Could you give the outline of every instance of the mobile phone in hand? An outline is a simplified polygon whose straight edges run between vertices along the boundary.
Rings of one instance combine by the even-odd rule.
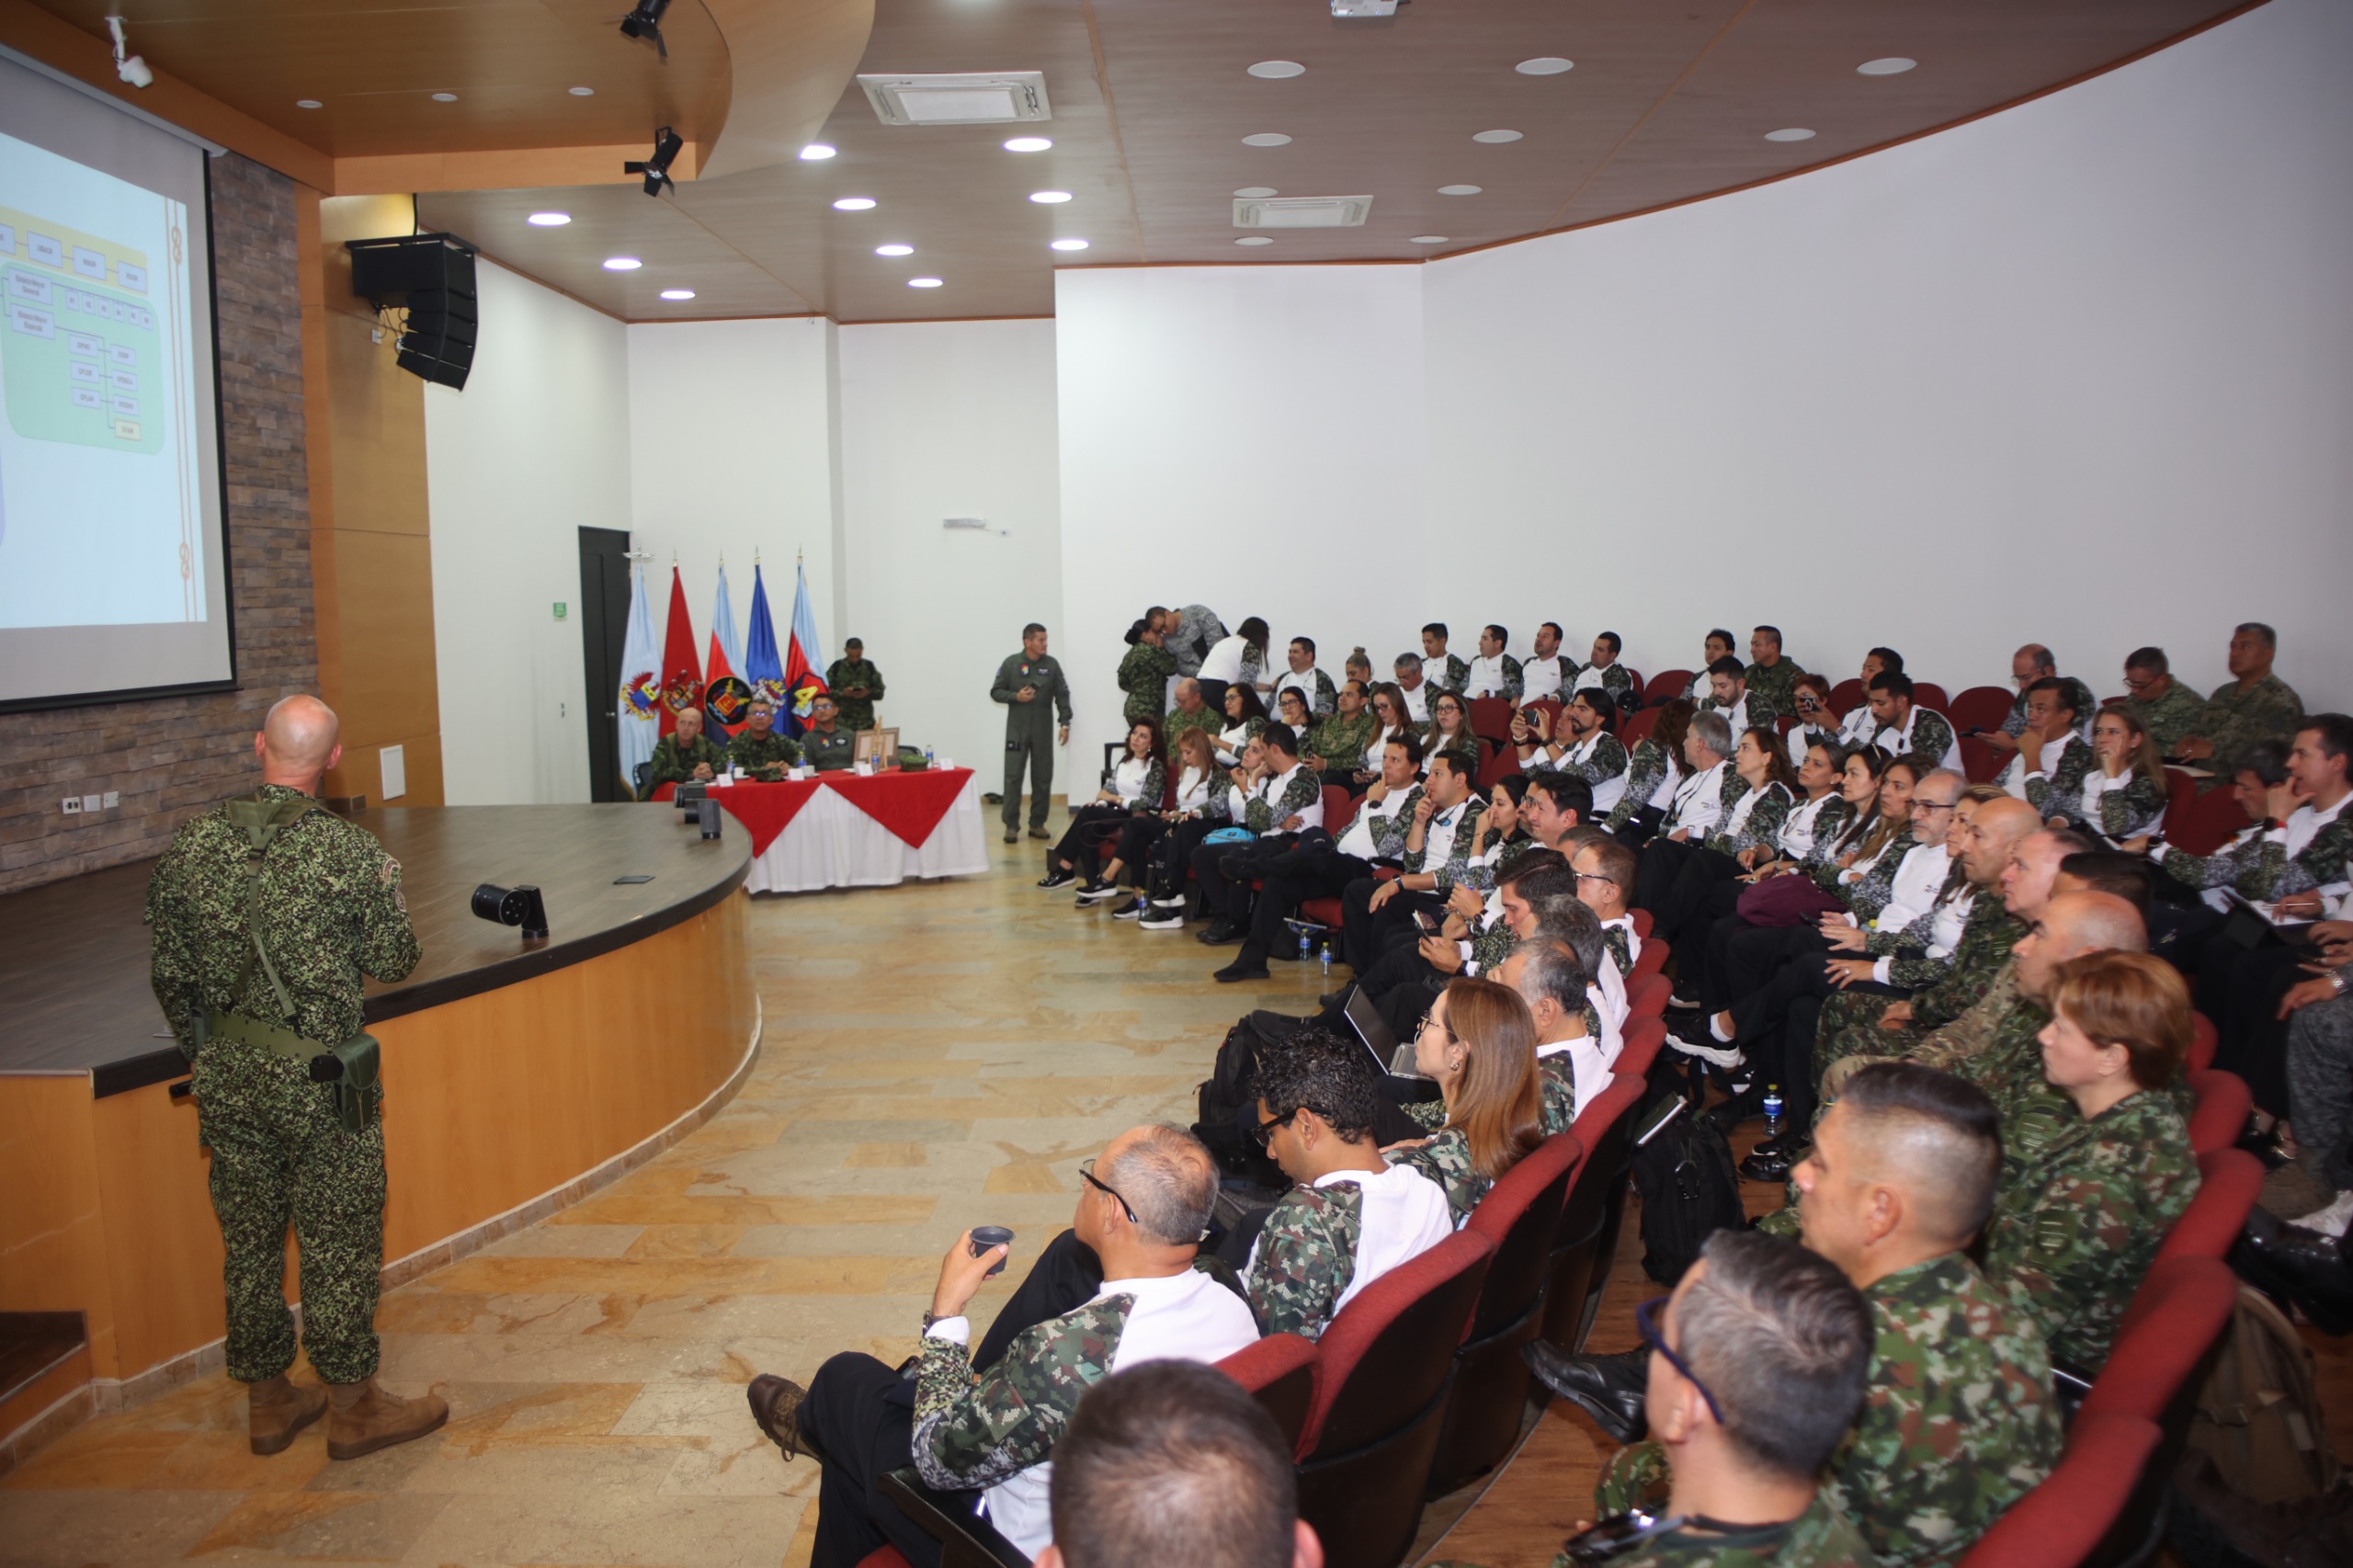
[[[1439,929],[1438,922],[1427,911],[1416,911],[1413,917],[1415,924],[1425,935],[1437,935]]]

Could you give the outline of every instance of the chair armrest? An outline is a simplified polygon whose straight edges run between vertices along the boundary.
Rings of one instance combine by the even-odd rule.
[[[970,1494],[941,1493],[927,1486],[911,1465],[884,1474],[878,1488],[906,1518],[942,1544],[941,1568],[1029,1568],[1031,1560],[970,1508]]]

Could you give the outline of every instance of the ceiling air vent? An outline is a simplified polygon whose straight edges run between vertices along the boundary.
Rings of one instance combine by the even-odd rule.
[[[860,74],[858,79],[881,121],[887,125],[942,125],[1002,123],[1049,119],[1051,115],[1041,72],[936,74],[906,75]]]
[[[1361,226],[1366,222],[1373,199],[1370,194],[1350,196],[1235,199],[1233,203],[1233,225],[1247,229],[1306,229]]]

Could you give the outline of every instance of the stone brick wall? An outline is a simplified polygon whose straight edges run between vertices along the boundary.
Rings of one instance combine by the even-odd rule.
[[[232,153],[210,162],[211,199],[237,690],[199,696],[0,715],[0,892],[156,855],[188,815],[252,784],[251,736],[269,706],[287,693],[315,688],[316,672],[306,475],[294,181]],[[65,794],[120,791],[120,807],[91,816],[64,816],[59,807]]]

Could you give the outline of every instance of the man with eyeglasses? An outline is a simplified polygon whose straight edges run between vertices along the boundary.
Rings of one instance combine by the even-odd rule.
[[[1025,1557],[1034,1558],[1051,1540],[1049,1460],[1086,1389],[1125,1367],[1154,1359],[1218,1360],[1260,1337],[1243,1298],[1193,1266],[1219,1185],[1215,1163],[1196,1138],[1176,1127],[1145,1124],[1115,1137],[1097,1160],[1085,1161],[1073,1227],[1049,1246],[974,1353],[965,1307],[1010,1248],[975,1245],[968,1230],[944,1258],[911,1374],[859,1352],[833,1356],[805,1388],[771,1374],[755,1378],[746,1392],[755,1421],[789,1460],[806,1453],[822,1466],[813,1568],[851,1568],[888,1544],[919,1568],[940,1562],[940,1545],[876,1492],[881,1476],[912,1462],[926,1484],[969,1503]]]
[[[1767,1231],[1799,1236],[1807,1250],[1840,1271],[1867,1304],[1872,1331],[1866,1388],[1852,1435],[1836,1448],[1824,1490],[1858,1528],[1877,1562],[1897,1568],[1953,1562],[2056,1463],[2063,1438],[2047,1353],[2035,1326],[1966,1255],[1992,1210],[2002,1160],[1998,1115],[1986,1094],[1951,1075],[1911,1063],[1886,1063],[1857,1075],[1818,1127],[1814,1152],[1796,1168],[1797,1205],[1768,1219]],[[1655,1390],[1658,1358],[1642,1352],[1568,1358],[1540,1341],[1528,1353],[1540,1378],[1628,1442],[1640,1435],[1645,1407],[1628,1397],[1640,1369]],[[1599,1508],[1624,1508],[1665,1485],[1685,1459],[1663,1444],[1641,1443],[1613,1457],[1596,1493]],[[1721,1401],[1736,1371],[1699,1357],[1690,1358]]]
[[[2170,675],[2168,656],[2162,648],[2152,645],[2134,650],[2125,660],[2122,677],[2128,694],[2124,704],[2165,757],[2175,756],[2182,741],[2196,731],[2204,712],[2205,702],[2194,691]]]

